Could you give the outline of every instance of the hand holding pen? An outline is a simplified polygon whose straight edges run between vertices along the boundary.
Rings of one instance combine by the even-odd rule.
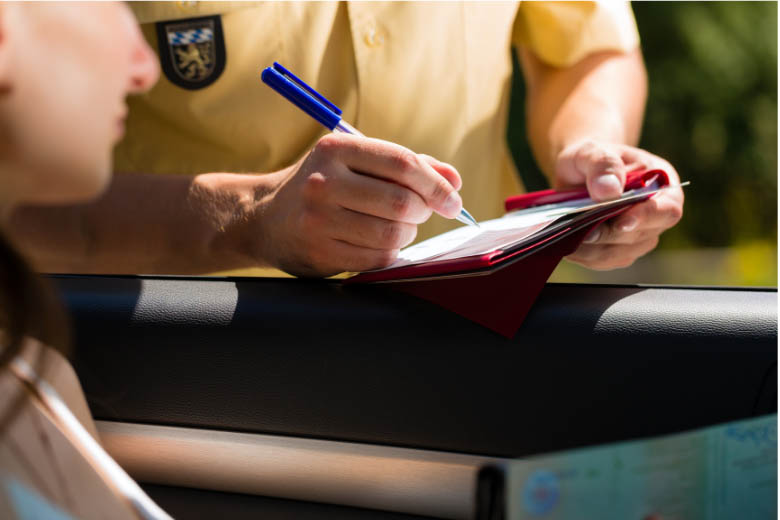
[[[387,266],[395,260],[399,250],[412,242],[416,236],[418,224],[427,221],[433,210],[449,218],[457,217],[463,205],[457,192],[461,185],[461,178],[453,167],[428,156],[417,154],[397,144],[342,132],[334,132],[323,136],[303,158],[289,168],[260,176],[273,189],[255,195],[256,213],[260,214],[257,249],[249,256],[266,259],[272,265],[299,276],[326,276],[345,271],[363,271]]]
[[[365,138],[363,134],[342,119],[340,109],[281,65],[275,62],[272,67],[265,68],[261,75],[263,81],[295,105],[333,132],[351,134]],[[413,178],[401,179],[409,182],[403,183],[412,188],[418,187],[423,189],[419,194],[428,202],[435,203],[431,207],[443,216],[452,218],[450,209],[457,203],[460,207],[454,218],[467,225],[478,225],[475,220],[462,205],[456,191],[460,186],[454,190],[449,189],[436,179],[434,174],[434,179],[422,179],[422,182],[415,182]],[[449,198],[445,199],[443,208],[437,208],[440,191],[444,191]],[[439,183],[431,186],[429,180]],[[387,180],[396,181],[395,177]]]

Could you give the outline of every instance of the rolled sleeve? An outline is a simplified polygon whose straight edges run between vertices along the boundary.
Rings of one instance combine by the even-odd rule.
[[[603,1],[577,2],[543,2],[523,1],[520,5],[513,29],[513,44],[527,47],[543,61],[551,65],[560,67],[572,65],[590,53],[604,51],[630,52],[639,45],[639,36],[635,20],[629,2]]]

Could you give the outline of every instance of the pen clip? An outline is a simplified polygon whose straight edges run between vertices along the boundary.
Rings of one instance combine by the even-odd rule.
[[[273,62],[273,68],[285,77],[309,93],[322,103],[329,109],[337,115],[342,115],[342,111],[334,104],[300,79],[287,69],[277,62]]]
[[[341,110],[277,63],[273,67],[266,67],[261,74],[261,80],[303,111],[330,130],[334,130],[341,121]]]

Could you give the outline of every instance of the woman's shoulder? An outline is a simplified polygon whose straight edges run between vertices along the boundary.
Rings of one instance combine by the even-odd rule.
[[[88,407],[85,396],[77,376],[71,364],[59,351],[43,345],[34,339],[27,339],[20,355],[39,376],[56,390],[60,398],[92,436],[99,441],[97,430]],[[0,396],[0,406],[3,400],[6,396]]]
[[[25,517],[21,512],[29,507],[60,512],[65,519],[70,514],[77,518],[104,518],[108,512],[111,518],[133,518],[130,510],[118,497],[75,442],[71,434],[40,400],[32,389],[8,368],[0,370],[0,518]],[[41,346],[25,346],[23,360],[60,394],[62,400],[68,397],[67,407],[86,406],[80,386],[71,366],[63,356]],[[88,419],[93,431],[95,427]]]
[[[58,350],[38,345],[43,357],[40,372],[41,377],[49,383],[57,392],[59,396],[85,428],[95,439],[99,441],[97,430],[89,409],[83,390],[74,369],[68,360]]]

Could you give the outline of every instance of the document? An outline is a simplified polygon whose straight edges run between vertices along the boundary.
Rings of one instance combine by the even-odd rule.
[[[583,518],[643,519],[654,514],[666,520],[684,519],[691,520],[764,519],[777,518],[777,414],[669,436],[577,450],[510,462],[506,468],[506,494],[507,518],[513,520],[544,518],[548,520]]]
[[[402,250],[395,261],[387,267],[355,274],[344,280],[343,284],[392,284],[399,290],[438,305],[507,337],[514,335],[550,275],[563,257],[573,252],[592,229],[649,198],[662,189],[676,189],[688,183],[670,186],[668,173],[657,169],[643,169],[627,173],[623,196],[607,202],[597,202],[590,199],[586,188],[582,186],[562,191],[546,190],[511,196],[504,201],[508,212],[501,218],[481,222],[478,226],[465,226],[426,240]]]
[[[611,201],[598,203],[588,198],[552,205],[512,212],[500,218],[481,222],[477,226],[464,226],[429,239],[402,250],[394,263],[382,270],[384,270],[436,261],[449,260],[481,255],[502,249],[515,248],[532,239],[536,234],[554,223],[584,212],[603,209],[647,196],[666,188],[655,183],[644,188],[625,192],[622,197]]]

